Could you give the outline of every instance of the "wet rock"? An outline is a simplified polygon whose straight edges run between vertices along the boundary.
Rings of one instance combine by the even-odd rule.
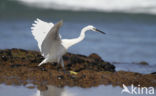
[[[40,67],[40,70],[43,71],[47,71],[47,69],[43,67]]]
[[[75,75],[71,75],[70,78],[72,79],[76,79],[76,76]]]
[[[77,54],[68,53],[63,56],[64,60],[65,68],[67,73],[64,73],[62,67],[58,67],[56,63],[49,63],[42,65],[39,68],[38,64],[44,59],[40,54],[39,52],[35,51],[30,51],[19,49],[8,49],[4,50],[0,50],[0,83],[11,84],[20,85],[24,85],[29,83],[33,84],[39,88],[44,90],[48,87],[45,86],[52,84],[50,85],[60,86],[62,87],[67,85],[70,86],[79,86],[87,88],[85,87],[97,86],[101,84],[111,84],[115,86],[122,86],[122,84],[129,85],[133,84],[135,85],[140,84],[140,86],[156,86],[156,77],[155,73],[151,74],[143,74],[131,72],[121,71],[115,71],[115,66],[110,63],[105,61],[101,59],[101,57],[96,54],[91,54],[90,56],[86,56]],[[76,72],[76,74],[70,74],[69,71]]]
[[[156,72],[152,72],[151,74],[155,74],[156,76]]]
[[[27,88],[31,89],[35,88],[35,86],[28,86]]]
[[[1,56],[2,60],[7,61],[7,56]]]
[[[141,61],[143,62],[139,62],[139,64],[144,65],[150,65],[145,61]]]
[[[57,76],[57,79],[62,80],[60,79],[64,79],[64,76],[60,75],[62,76]]]
[[[16,68],[21,66],[21,64],[14,64],[9,66],[12,68]]]
[[[94,53],[92,54],[91,55],[90,53],[89,58],[92,58],[98,61],[102,61],[101,57]]]

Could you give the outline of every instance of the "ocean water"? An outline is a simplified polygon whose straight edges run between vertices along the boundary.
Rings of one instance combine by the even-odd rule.
[[[149,92],[148,90],[146,95],[146,91],[142,91],[144,92],[140,94],[131,94],[124,92],[126,93],[121,93],[121,92],[123,88],[122,88],[118,86],[114,87],[110,85],[104,86],[105,85],[101,85],[97,87],[86,88],[76,87],[67,87],[69,86],[63,87],[57,87],[50,85],[47,86],[47,90],[40,90],[36,88],[34,89],[29,89],[25,87],[21,86],[10,86],[2,84],[0,86],[1,90],[0,91],[0,95],[5,96],[12,96],[13,93],[14,95],[15,96],[114,96],[115,93],[115,96],[155,96],[156,94],[154,93],[155,94],[151,94],[147,93]],[[131,90],[131,86],[128,86],[128,89]],[[154,89],[154,92],[156,92],[156,89]],[[137,87],[135,88],[137,89]],[[137,92],[139,91],[135,91]]]
[[[95,0],[83,0],[83,5],[81,0],[46,0],[1,0],[0,3],[0,49],[13,48],[20,48],[34,50],[38,50],[37,42],[34,39],[31,33],[30,27],[31,27],[33,22],[36,18],[40,18],[42,20],[49,22],[53,22],[55,23],[60,20],[64,20],[64,24],[60,30],[60,35],[61,33],[62,38],[74,38],[78,37],[82,28],[88,25],[93,25],[99,29],[104,31],[107,35],[102,35],[102,34],[90,31],[87,32],[85,40],[73,46],[69,50],[69,52],[80,54],[88,55],[92,53],[96,53],[100,55],[105,61],[114,62],[128,62],[126,63],[145,61],[149,63],[152,69],[151,71],[147,70],[146,72],[140,71],[138,72],[148,73],[153,72],[154,69],[156,69],[156,8],[156,1],[154,0],[137,0],[114,0],[111,2],[108,0],[99,0],[96,3]],[[115,65],[119,67],[117,69],[128,70],[132,71],[133,67],[128,69],[120,67],[121,66]],[[126,66],[131,66],[130,63]],[[90,4],[86,3],[90,1]],[[135,66],[134,63],[132,66]],[[123,2],[122,4],[119,2]]]
[[[156,0],[0,0],[0,49],[17,48],[27,49],[32,50],[39,50],[37,44],[32,35],[30,28],[33,22],[36,18],[40,18],[42,20],[55,23],[60,20],[64,20],[64,24],[60,30],[61,38],[74,38],[78,37],[82,28],[88,25],[92,25],[105,32],[107,34],[105,35],[91,31],[87,31],[85,40],[73,46],[69,49],[69,53],[70,52],[78,54],[88,55],[92,53],[96,53],[101,56],[103,60],[111,62],[120,62],[119,64],[115,64],[117,72],[119,70],[131,71],[145,74],[155,72],[156,68]],[[96,96],[113,96],[114,94],[117,96],[133,96],[127,93],[121,95],[122,88],[118,86],[114,87],[111,85],[106,86],[102,85],[95,87],[88,88],[72,87],[67,86],[62,88],[56,87],[57,86],[48,85],[48,90],[43,91],[36,88],[34,89],[27,89],[27,85],[23,86],[16,86],[10,85],[0,84],[0,96]],[[132,62],[139,62],[141,61],[145,61],[149,63],[149,65],[132,64]],[[155,96],[156,92],[152,95],[143,94],[139,95],[132,95],[135,96]]]

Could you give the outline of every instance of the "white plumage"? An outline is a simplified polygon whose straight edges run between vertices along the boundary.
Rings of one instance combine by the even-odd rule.
[[[38,46],[41,52],[41,45],[45,37],[50,30],[54,25],[53,23],[48,23],[43,21],[39,19],[38,19],[34,21],[36,23],[32,24],[33,26],[32,28],[31,26],[32,32],[32,33],[34,37],[37,41],[38,42]]]
[[[85,38],[85,33],[88,29],[89,30],[100,32],[104,34],[105,33],[101,31],[90,25],[85,27],[81,30],[81,33],[79,37],[78,38],[70,39],[61,39],[61,37],[59,33],[59,28],[62,26],[63,22],[64,21],[60,21],[54,25],[53,23],[48,23],[39,19],[38,19],[34,21],[34,25],[33,23],[31,29],[32,29],[32,33],[34,37],[38,43],[38,46],[42,55],[45,59],[39,64],[39,66],[45,63],[50,62],[57,62],[57,63],[62,65],[63,69],[64,68],[64,64],[62,56],[66,53],[68,48],[77,43],[81,41]]]

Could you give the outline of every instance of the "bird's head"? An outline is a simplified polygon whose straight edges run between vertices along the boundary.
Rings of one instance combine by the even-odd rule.
[[[106,33],[102,31],[91,25],[87,25],[89,26],[86,26],[86,30],[89,30],[102,33],[102,34],[106,34]]]

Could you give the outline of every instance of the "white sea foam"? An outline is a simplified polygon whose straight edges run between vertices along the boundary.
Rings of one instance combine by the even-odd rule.
[[[42,8],[52,9],[63,10],[81,11],[94,11],[111,12],[119,12],[136,13],[143,13],[156,14],[156,0],[17,0],[24,4],[35,7]]]

